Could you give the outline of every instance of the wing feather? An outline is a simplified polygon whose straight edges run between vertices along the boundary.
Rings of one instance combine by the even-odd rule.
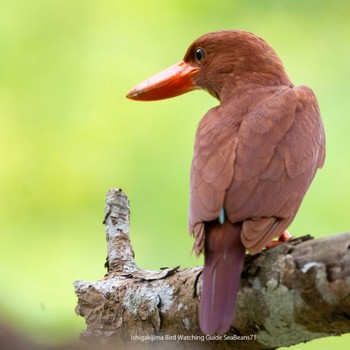
[[[318,168],[322,167],[325,155],[325,136],[316,98],[308,87],[276,87],[262,91],[257,88],[256,95],[249,96],[249,108],[244,106],[245,115],[228,115],[229,108],[216,107],[210,110],[201,121],[197,132],[191,172],[191,186],[189,228],[196,240],[194,248],[198,255],[203,248],[205,235],[203,222],[215,220],[223,206],[229,220],[233,223],[242,222],[242,241],[251,253],[256,253],[269,243],[273,237],[280,235],[292,221],[309,186]]]
[[[189,231],[194,234],[195,242],[194,249],[198,255],[204,246],[204,236],[202,228],[203,222],[215,220],[218,216],[223,205],[226,191],[232,182],[235,151],[237,144],[237,137],[238,125],[232,125],[227,128],[218,127],[215,119],[220,118],[220,109],[216,107],[207,112],[201,121],[198,128],[195,142],[194,153],[191,170],[191,182],[189,218]]]
[[[321,166],[324,158],[324,132],[316,99],[312,91],[305,87],[290,89],[284,89],[280,94],[274,94],[264,106],[257,109],[245,118],[239,131],[235,165],[232,185],[225,198],[225,208],[231,222],[244,221],[242,233],[242,240],[251,253],[259,251],[275,237],[279,235],[286,229],[293,219],[310,184],[315,175],[317,168]],[[239,197],[245,197],[244,205],[237,206],[236,202]],[[271,223],[270,227],[266,226],[267,222]]]

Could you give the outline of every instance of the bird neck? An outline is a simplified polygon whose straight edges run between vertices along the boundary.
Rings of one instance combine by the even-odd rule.
[[[254,47],[248,46],[249,52],[242,52],[243,49],[234,51],[231,55],[227,55],[215,61],[210,62],[207,71],[199,85],[205,88],[208,92],[221,101],[233,93],[253,88],[280,86],[291,86],[292,84],[285,70],[282,62],[275,52],[268,46],[259,49],[259,54],[254,54]]]
[[[230,76],[227,77],[221,87],[222,88],[215,91],[209,91],[213,96],[217,98],[222,102],[229,98],[231,96],[237,93],[241,94],[250,90],[262,88],[267,87],[286,86],[293,87],[292,83],[287,75],[283,69],[278,71],[262,72],[250,72],[246,74]]]

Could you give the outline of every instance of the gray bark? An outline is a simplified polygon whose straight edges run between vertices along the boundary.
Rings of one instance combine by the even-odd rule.
[[[134,254],[130,244],[129,231],[129,205],[127,197],[121,190],[113,189],[107,192],[105,218],[109,271],[103,280],[91,282],[77,281],[73,284],[79,301],[75,311],[86,319],[87,328],[82,333],[82,339],[96,341],[101,344],[115,344],[120,349],[272,349],[310,341],[314,339],[350,332],[350,233],[339,234],[320,239],[313,239],[309,236],[293,240],[254,256],[246,256],[237,304],[236,314],[229,333],[222,336],[207,337],[200,332],[197,320],[198,305],[201,289],[201,268],[182,269],[178,267],[151,271],[138,269],[133,259]]]

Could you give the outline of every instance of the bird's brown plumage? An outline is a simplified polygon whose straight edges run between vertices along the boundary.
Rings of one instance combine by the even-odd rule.
[[[143,84],[128,93],[130,98],[147,100],[171,97],[200,87],[221,101],[220,105],[209,110],[199,124],[195,140],[194,153],[191,170],[190,191],[189,228],[195,239],[194,250],[198,256],[204,250],[205,262],[199,321],[204,334],[223,333],[227,331],[232,321],[245,248],[252,254],[257,253],[290,225],[318,168],[322,167],[325,155],[325,137],[317,100],[311,89],[304,86],[294,86],[289,79],[277,54],[264,40],[250,33],[241,31],[224,31],[203,35],[189,47],[183,61],[178,65],[186,67],[185,79],[176,72],[164,81],[173,83],[176,88],[169,88],[169,84],[159,85],[159,76],[153,87],[151,81],[147,82],[147,94]]]
[[[223,207],[230,222],[242,222],[243,227],[241,237],[245,246],[253,254],[257,253],[275,237],[282,233],[293,219],[318,167],[322,166],[324,158],[324,136],[316,99],[311,90],[305,87],[274,86],[257,88],[233,95],[218,107],[210,110],[201,121],[197,131],[191,174],[190,218],[189,222],[190,232],[200,232],[204,222],[215,220]],[[195,245],[196,254],[200,253],[203,247],[204,235],[198,234]]]

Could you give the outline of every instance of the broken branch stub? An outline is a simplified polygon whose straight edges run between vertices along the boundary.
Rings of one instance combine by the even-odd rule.
[[[130,243],[130,234],[129,230],[130,218],[130,210],[129,201],[126,195],[122,191],[121,189],[111,188],[106,195],[106,201],[104,219],[103,223],[105,224],[107,245],[107,263],[109,272],[113,272],[122,274],[126,274],[138,270],[134,260],[134,252]]]

